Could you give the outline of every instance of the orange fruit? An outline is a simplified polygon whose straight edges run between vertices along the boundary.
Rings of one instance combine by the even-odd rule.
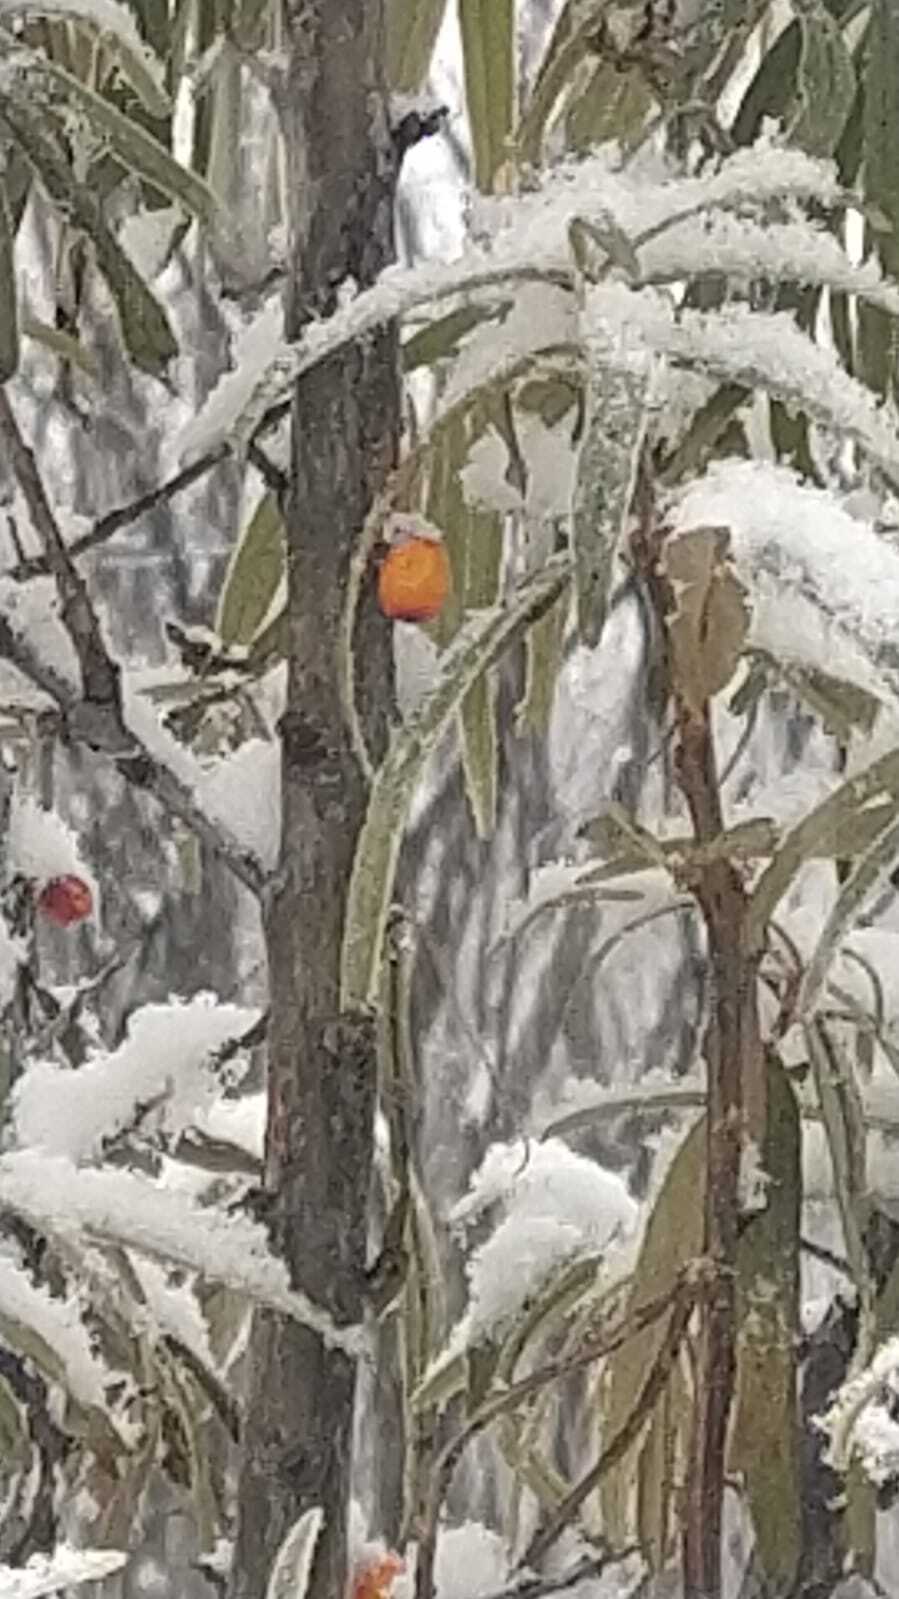
[[[417,623],[433,621],[443,608],[450,590],[450,563],[444,544],[435,538],[412,534],[404,536],[392,544],[380,568],[378,580],[378,603],[383,613],[391,619]]]
[[[404,1571],[405,1564],[401,1557],[389,1550],[385,1555],[374,1558],[357,1567],[353,1574],[350,1593],[352,1599],[389,1599],[392,1586],[396,1577]]]
[[[80,877],[73,875],[64,875],[50,880],[41,891],[37,900],[37,906],[40,913],[57,926],[68,927],[87,918],[92,913],[93,903],[90,888]]]

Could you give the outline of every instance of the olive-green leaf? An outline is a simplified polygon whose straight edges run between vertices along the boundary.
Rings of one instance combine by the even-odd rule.
[[[672,1161],[647,1222],[630,1289],[628,1310],[631,1314],[673,1288],[683,1267],[702,1253],[704,1229],[706,1119],[704,1114],[688,1132]],[[665,1336],[664,1317],[637,1333],[609,1358],[604,1374],[603,1437],[615,1437],[630,1415],[646,1374],[655,1360]],[[604,1521],[610,1543],[621,1548],[633,1537],[632,1500],[638,1444],[605,1479],[601,1490]],[[671,1390],[677,1403],[668,1423],[678,1432],[689,1424],[684,1392]]]
[[[164,86],[165,69],[162,62],[139,32],[130,8],[113,0],[104,7],[101,21],[88,0],[30,0],[7,0],[3,8],[5,16],[48,17],[58,18],[62,15],[88,30],[91,42],[99,36],[105,54],[111,57],[120,76],[130,87],[152,117],[164,120],[171,112],[171,103]],[[55,64],[49,51],[44,57],[46,64]]]
[[[812,155],[830,156],[839,142],[854,102],[856,87],[855,68],[841,29],[819,0],[796,0],[795,8],[800,25],[801,41],[797,80],[798,110],[789,130],[792,141]]]
[[[19,353],[19,326],[14,254],[15,236],[5,183],[0,183],[0,383],[4,383],[14,375],[18,367]]]
[[[23,316],[21,326],[22,332],[25,336],[33,339],[62,360],[78,368],[86,376],[96,381],[99,375],[99,367],[92,355],[76,337],[29,316]]]
[[[341,962],[341,1005],[350,1011],[378,1003],[381,955],[401,845],[410,806],[424,766],[476,680],[559,598],[569,580],[569,561],[559,555],[516,587],[502,606],[470,617],[443,656],[437,682],[394,737],[372,785],[367,814],[359,837],[349,887]]]
[[[765,1207],[746,1222],[738,1243],[736,1298],[738,1328],[737,1371],[728,1468],[742,1476],[755,1531],[756,1554],[765,1576],[767,1592],[789,1593],[800,1555],[801,1531],[796,1347],[799,1327],[800,1136],[798,1105],[781,1063],[773,1054],[768,1058],[767,1129],[759,1160],[768,1180]]]
[[[106,223],[97,194],[78,180],[58,140],[56,126],[46,113],[29,102],[21,88],[8,87],[0,96],[0,127],[5,125],[28,159],[51,200],[70,221],[90,238],[98,268],[104,276],[115,303],[125,348],[136,366],[154,376],[161,376],[178,349],[166,313],[150,292]]]
[[[496,819],[498,775],[498,747],[493,673],[484,673],[470,689],[460,709],[460,728],[463,766],[467,793],[479,839],[492,837]],[[499,595],[504,542],[504,527],[502,513],[467,509],[465,610],[485,609],[495,604]]]
[[[436,42],[446,7],[446,0],[386,0],[386,69],[388,86],[395,93],[414,93],[421,88],[427,76]]]
[[[700,713],[708,700],[727,686],[735,672],[748,631],[749,614],[742,589],[728,561],[729,534],[725,528],[695,528],[667,541],[663,563],[676,600],[676,610],[667,620],[673,679],[677,692],[691,712]]]
[[[602,62],[592,75],[582,93],[572,100],[565,117],[566,146],[577,153],[585,153],[596,146],[614,139],[625,148],[644,126],[653,101],[645,76],[638,68],[620,70],[617,64]]]
[[[250,646],[268,615],[285,572],[286,548],[284,524],[275,494],[268,492],[260,500],[241,537],[225,575],[217,612],[216,629],[225,647]]]
[[[403,345],[403,367],[409,373],[422,367],[430,367],[457,354],[460,342],[476,327],[487,320],[496,319],[502,321],[511,308],[512,301],[505,301],[500,304],[463,306],[429,323],[410,337]]]
[[[584,434],[579,457],[573,502],[572,533],[574,547],[577,627],[582,642],[590,647],[597,645],[605,622],[615,564],[629,516],[647,424],[647,396],[652,373],[650,360],[625,371],[611,365],[608,352],[615,334],[590,313],[591,288],[585,287],[585,331],[589,371]]]
[[[568,610],[563,598],[532,627],[527,635],[524,691],[515,712],[515,728],[520,735],[529,730],[538,735],[543,735],[547,731],[554,702],[558,677],[562,665],[565,634]]]
[[[465,87],[474,157],[475,183],[480,190],[490,193],[496,186],[497,177],[508,158],[508,142],[513,128],[515,87],[516,11],[514,0],[458,0],[459,25],[462,44]]]
[[[886,274],[894,278],[899,274],[899,9],[894,0],[872,0],[864,88],[863,194],[867,209],[875,209],[888,221],[887,230],[877,230],[874,242],[877,256]],[[897,332],[895,319],[889,318],[877,307],[859,305],[858,357],[864,378],[882,395],[897,382]]]
[[[41,62],[43,70],[68,97],[73,107],[87,116],[121,164],[211,228],[222,227],[222,215],[214,194],[201,178],[177,161],[155,137],[133,117],[83,83],[50,58],[44,59],[35,54],[35,62]]]

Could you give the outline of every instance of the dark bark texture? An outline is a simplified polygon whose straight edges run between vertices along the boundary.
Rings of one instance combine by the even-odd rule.
[[[300,381],[294,397],[292,475],[289,503],[289,691],[284,723],[282,873],[268,909],[266,930],[271,1000],[266,1187],[273,1242],[286,1259],[295,1282],[343,1324],[361,1320],[376,1074],[374,1030],[367,1018],[339,1015],[339,963],[346,889],[366,798],[364,781],[351,749],[339,701],[336,647],[350,556],[374,496],[396,462],[400,417],[396,331],[387,329],[325,362]],[[364,288],[392,259],[396,160],[381,79],[382,0],[287,0],[290,62],[283,112],[293,206],[288,331],[295,338],[309,318],[333,311],[337,287],[349,277]],[[312,1575],[311,1599],[340,1599],[345,1585],[344,1523],[349,1486],[355,1382],[354,1363],[299,1325],[257,1313],[252,1339],[232,1593],[235,1599],[260,1599],[278,1543],[304,1509],[320,1505],[326,1518]],[[383,751],[393,691],[391,630],[366,594],[356,634],[358,702],[374,757]]]

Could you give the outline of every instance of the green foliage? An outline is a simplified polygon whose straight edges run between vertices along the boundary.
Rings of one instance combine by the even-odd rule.
[[[269,614],[286,571],[286,550],[284,524],[276,496],[269,492],[262,496],[240,538],[227,571],[220,595],[216,620],[216,629],[225,648],[251,645]]]

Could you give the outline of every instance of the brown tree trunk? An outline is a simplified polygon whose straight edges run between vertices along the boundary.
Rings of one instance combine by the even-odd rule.
[[[294,397],[291,490],[288,512],[289,636],[288,708],[284,719],[282,871],[266,917],[271,1003],[266,1180],[273,1237],[297,1285],[344,1323],[361,1319],[376,1070],[373,1029],[366,1019],[339,1015],[339,963],[346,888],[367,796],[350,746],[339,700],[336,646],[350,555],[374,496],[397,459],[400,407],[396,332],[391,328],[325,362],[300,381]],[[392,259],[396,167],[382,79],[382,0],[287,0],[289,67],[283,111],[293,209],[288,334],[295,338],[310,317],[333,311],[337,287],[349,277],[364,288]],[[348,1495],[356,1372],[351,1358],[323,1346],[316,1334],[273,1315],[256,1314],[252,1338],[232,1591],[234,1599],[260,1599],[280,1539],[304,1509],[320,1505],[326,1517],[312,1576],[311,1599],[341,1599],[345,1583],[344,1523]],[[367,598],[357,629],[358,697],[373,753],[382,751],[393,693],[391,631]]]

